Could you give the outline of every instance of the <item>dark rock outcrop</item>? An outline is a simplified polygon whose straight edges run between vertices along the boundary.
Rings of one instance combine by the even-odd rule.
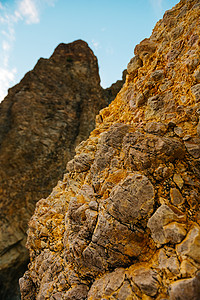
[[[0,298],[8,300],[17,293],[18,279],[24,272],[28,259],[28,252],[25,247],[26,239],[26,233],[28,222],[35,209],[35,203],[40,199],[49,195],[52,189],[62,177],[66,167],[66,163],[74,156],[76,145],[87,138],[94,127],[96,115],[100,109],[106,106],[109,100],[100,85],[97,59],[85,41],[79,40],[69,44],[60,44],[49,59],[40,58],[34,69],[25,75],[21,82],[11,89],[5,99],[0,105]]]
[[[64,180],[60,181],[48,198],[39,201],[29,224],[29,231],[27,245],[31,259],[29,269],[20,280],[22,300],[35,299],[79,300],[122,299],[191,300],[200,298],[200,211],[199,207],[200,191],[200,163],[199,114],[200,110],[199,87],[200,45],[200,0],[182,0],[174,8],[164,14],[163,19],[158,22],[150,38],[143,41],[135,48],[136,58],[131,60],[125,84],[115,99],[109,106],[100,111],[95,128],[88,139],[76,148],[76,155],[68,164]]]

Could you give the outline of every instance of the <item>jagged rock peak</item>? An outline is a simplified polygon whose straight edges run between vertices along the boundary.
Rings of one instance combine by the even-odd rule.
[[[77,40],[73,42],[68,44],[66,44],[62,43],[58,45],[49,60],[57,63],[65,63],[65,62],[73,64],[75,62],[76,64],[80,63],[84,64],[84,63],[93,67],[91,70],[92,72],[91,76],[95,76],[94,80],[98,80],[100,83],[100,79],[98,71],[98,64],[97,59],[93,52],[85,41],[81,40]]]
[[[31,259],[29,269],[20,280],[22,300],[35,299],[96,300],[101,299],[196,300],[200,299],[200,211],[199,207],[200,187],[200,0],[183,0],[173,8],[165,13],[164,17],[156,25],[150,38],[143,40],[134,50],[135,55],[128,64],[126,82],[114,101],[100,112],[96,119],[96,127],[90,135],[87,141],[81,143],[76,149],[76,155],[68,164],[64,180],[60,181],[48,198],[39,201],[29,224],[29,231],[27,245]]]
[[[52,59],[53,58],[57,56],[65,56],[70,54],[72,55],[76,55],[81,59],[82,59],[88,56],[88,53],[93,53],[93,51],[91,50],[86,42],[82,40],[77,40],[69,44],[61,43],[55,48],[54,52],[50,58]]]

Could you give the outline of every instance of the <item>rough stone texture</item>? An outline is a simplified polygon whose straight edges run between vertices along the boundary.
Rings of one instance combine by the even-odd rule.
[[[165,246],[165,247],[160,249],[158,253],[158,257],[157,266],[160,272],[161,271],[168,276],[166,277],[171,277],[173,273],[173,275],[178,275],[180,272],[180,267],[178,259],[176,254],[173,248]],[[189,274],[191,274],[190,272]]]
[[[157,293],[159,285],[159,280],[158,275],[156,271],[151,269],[152,268],[146,268],[142,267],[133,271],[131,275],[132,280],[141,290],[145,295],[151,296],[155,296]]]
[[[169,290],[170,300],[199,300],[200,290],[200,274],[198,274],[198,275],[190,279],[185,279],[179,280],[175,282],[170,285]]]
[[[137,55],[133,57],[130,61],[127,67],[127,70],[128,74],[133,73],[138,69],[141,67],[142,67],[143,63],[141,59],[140,59],[138,55]]]
[[[177,188],[171,188],[170,191],[170,195],[172,204],[176,206],[180,206],[181,205],[184,203],[184,199],[180,192]]]
[[[177,253],[180,257],[189,257],[193,259],[197,262],[200,263],[200,250],[199,252],[200,244],[200,227],[196,225],[188,232],[188,234],[181,244],[177,245],[176,249]]]
[[[97,60],[92,51],[84,41],[79,40],[69,44],[60,44],[49,59],[40,59],[33,70],[26,74],[20,83],[11,89],[5,99],[0,105],[0,298],[8,300],[7,289],[9,294],[15,293],[15,286],[18,286],[18,278],[23,274],[25,266],[28,260],[28,253],[25,247],[27,224],[34,211],[35,203],[40,199],[49,195],[52,189],[62,177],[66,167],[66,163],[74,156],[76,146],[83,140],[87,139],[95,124],[95,117],[99,110],[112,100],[106,91],[101,88]],[[74,167],[76,172],[82,172],[89,169],[92,159],[87,153],[74,158]],[[123,80],[118,83],[118,90],[112,88],[112,97],[114,97],[123,84]]]
[[[102,110],[96,120],[96,127],[87,141],[80,144],[75,157],[68,165],[68,170],[62,182],[58,183],[49,197],[38,202],[35,212],[29,224],[29,231],[27,245],[31,259],[29,269],[22,280],[21,289],[23,300],[28,300],[29,286],[33,284],[36,295],[35,299],[68,299],[67,294],[73,291],[73,299],[80,299],[78,292],[84,287],[83,299],[124,299],[145,300],[200,299],[199,285],[200,253],[199,235],[200,215],[199,207],[200,183],[199,139],[197,132],[199,121],[199,107],[197,80],[196,72],[199,68],[200,42],[199,21],[200,17],[199,0],[182,0],[173,9],[165,13],[163,19],[158,22],[150,38],[143,41],[135,48],[136,59],[132,61],[130,65],[139,58],[143,62],[127,75],[126,82],[114,101],[106,108]]]
[[[183,226],[176,222],[183,222],[185,221],[185,217],[184,215],[180,215],[174,212],[171,208],[164,204],[157,209],[157,210],[149,220],[147,226],[150,228],[152,237],[155,242],[156,243],[161,244],[165,244],[169,242],[174,243],[178,243],[183,239],[186,234],[186,232]]]

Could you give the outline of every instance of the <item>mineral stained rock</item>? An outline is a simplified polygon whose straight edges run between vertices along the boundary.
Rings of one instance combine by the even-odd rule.
[[[0,298],[8,300],[16,293],[15,288],[18,284],[18,280],[24,272],[28,259],[28,252],[25,247],[26,233],[28,222],[35,209],[35,203],[43,197],[47,197],[51,193],[52,189],[62,177],[67,163],[74,155],[75,146],[88,138],[89,134],[94,128],[96,115],[101,108],[105,107],[110,100],[106,92],[101,88],[97,60],[92,51],[84,41],[79,40],[69,44],[60,44],[49,59],[40,59],[33,70],[26,74],[20,83],[11,89],[5,99],[0,105]],[[77,172],[86,171],[92,161],[86,155],[78,158],[75,164]],[[121,85],[119,90],[124,82],[120,81]]]
[[[199,95],[200,41],[200,0],[182,0],[175,7],[165,13],[163,19],[157,23],[150,38],[143,40],[135,49],[135,57],[129,64],[126,82],[114,101],[97,116],[95,129],[87,140],[81,143],[76,149],[76,155],[68,164],[63,181],[59,181],[49,197],[38,202],[33,216],[30,221],[27,245],[31,260],[28,270],[20,280],[22,300],[35,299],[96,300],[100,299],[139,300],[153,299],[160,300],[189,300],[200,299],[199,261],[200,245],[200,212],[199,208],[200,190],[200,150],[199,127],[200,102]]]

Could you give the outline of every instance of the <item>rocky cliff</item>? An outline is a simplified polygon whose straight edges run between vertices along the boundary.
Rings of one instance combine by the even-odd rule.
[[[49,59],[40,59],[33,70],[25,75],[21,82],[10,90],[7,97],[0,105],[0,299],[16,299],[16,291],[19,277],[23,275],[28,259],[28,252],[25,247],[27,224],[34,211],[36,202],[43,197],[47,197],[51,193],[52,189],[62,177],[66,168],[66,164],[74,155],[74,149],[77,144],[88,138],[89,134],[94,127],[96,115],[100,109],[107,105],[109,98],[100,85],[97,60],[92,51],[85,42],[80,40],[69,44],[60,44]]]
[[[20,280],[22,300],[60,299],[82,299],[157,300],[200,300],[200,212],[199,208],[200,190],[200,34],[200,0],[181,0],[179,4],[165,13],[163,19],[157,23],[150,38],[143,40],[134,50],[135,55],[128,65],[128,75],[125,84],[114,101],[97,116],[95,129],[87,140],[81,143],[76,149],[76,155],[68,164],[64,179],[58,183],[49,197],[38,202],[33,216],[30,221],[27,245],[31,260],[28,270]]]

